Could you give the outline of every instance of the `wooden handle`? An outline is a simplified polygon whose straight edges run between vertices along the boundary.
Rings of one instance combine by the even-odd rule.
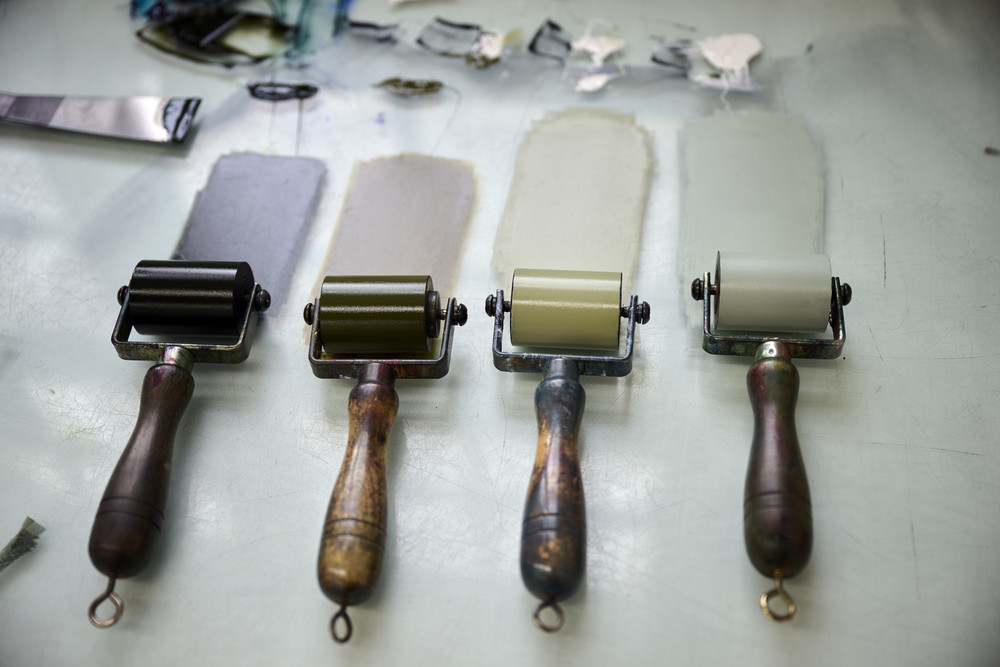
[[[812,550],[812,521],[809,488],[795,428],[794,415],[799,385],[799,375],[791,361],[787,345],[772,341],[761,345],[746,378],[754,414],[755,426],[745,487],[744,528],[745,543],[750,560],[761,574],[779,579],[794,576],[805,568]]]
[[[109,577],[125,578],[137,574],[149,563],[156,539],[160,533],[167,499],[174,437],[181,418],[193,394],[194,380],[188,369],[174,363],[160,363],[150,368],[145,375],[141,392],[138,419],[129,441],[110,479],[98,508],[89,542],[89,555],[96,568]]]
[[[395,373],[387,364],[373,363],[364,367],[349,399],[349,440],[341,469],[332,494],[325,521],[318,562],[318,574],[321,588],[330,599],[342,606],[358,604],[368,598],[375,588],[381,567],[386,534],[386,446],[398,409],[398,397],[393,388]]]
[[[523,581],[531,593],[546,602],[554,602],[571,597],[582,581],[585,565],[586,537],[584,497],[578,450],[578,434],[585,403],[585,393],[578,380],[578,369],[572,361],[557,358],[546,365],[543,379],[534,393],[539,432],[537,452],[526,502],[522,531],[520,564]]]

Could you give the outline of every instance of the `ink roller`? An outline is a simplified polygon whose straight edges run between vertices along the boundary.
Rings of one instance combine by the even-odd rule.
[[[783,588],[783,580],[797,575],[805,568],[811,554],[813,537],[810,493],[795,426],[794,414],[800,379],[791,358],[833,359],[840,356],[846,338],[842,307],[851,302],[851,287],[832,276],[829,257],[819,254],[783,254],[720,252],[717,256],[714,284],[710,272],[692,282],[692,298],[703,301],[703,349],[711,354],[754,356],[746,381],[754,416],[754,428],[744,492],[744,539],[749,558],[759,573],[774,580],[774,588],[760,596],[761,612],[777,621],[789,621],[796,612],[795,603]],[[787,605],[787,612],[781,614],[770,607],[771,600],[777,596]],[[821,337],[830,325],[833,338]]]
[[[305,307],[304,317],[311,330],[308,356],[314,375],[321,378],[349,378],[358,380],[348,399],[349,435],[343,462],[328,505],[318,560],[318,579],[325,595],[341,607],[330,620],[331,637],[340,644],[349,640],[354,629],[345,608],[363,602],[373,593],[380,573],[386,536],[387,489],[386,474],[386,448],[398,409],[398,397],[393,387],[396,379],[445,377],[449,369],[453,326],[466,324],[467,308],[450,298],[443,309],[430,276],[326,276],[319,297]],[[337,630],[342,619],[344,632]]]
[[[114,590],[117,579],[130,577],[142,571],[151,560],[155,542],[161,530],[167,498],[173,445],[178,425],[193,393],[194,383],[191,371],[195,362],[240,363],[248,357],[259,315],[269,307],[270,295],[255,282],[250,265],[244,262],[140,261],[127,285],[117,292],[121,308],[111,340],[120,358],[155,362],[143,380],[137,424],[113,472],[98,507],[89,542],[89,556],[95,567],[110,579],[106,590],[89,607],[89,618],[96,627],[108,627],[119,621],[125,606]],[[116,610],[109,619],[98,618],[97,607],[109,599]],[[133,329],[138,333],[169,343],[128,339]]]
[[[585,392],[578,379],[582,375],[621,377],[631,372],[635,325],[649,321],[649,305],[633,295],[628,306],[621,306],[622,274],[610,272],[516,269],[513,274],[510,301],[505,301],[502,289],[486,299],[486,313],[494,318],[493,362],[500,371],[541,373],[543,377],[534,395],[539,434],[537,450],[523,517],[520,556],[521,575],[527,589],[541,600],[533,615],[536,626],[550,633],[562,628],[564,615],[558,603],[572,596],[582,581],[585,568],[586,536],[585,507],[578,449],[578,436],[585,403]],[[504,313],[510,313],[510,339],[513,346],[551,350],[547,352],[503,352]],[[620,355],[620,319],[627,319],[624,350]],[[556,621],[548,624],[540,615],[547,608],[555,612]]]

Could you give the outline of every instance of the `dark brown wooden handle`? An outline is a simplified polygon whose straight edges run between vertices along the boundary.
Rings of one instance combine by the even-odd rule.
[[[393,388],[395,374],[389,365],[373,363],[365,367],[349,397],[349,439],[341,469],[332,494],[325,521],[318,562],[318,574],[321,588],[330,599],[342,606],[358,604],[368,598],[374,590],[381,569],[386,533],[386,447],[398,409],[398,397]]]
[[[194,380],[189,370],[172,363],[161,363],[150,368],[145,375],[141,392],[138,419],[130,439],[113,472],[98,508],[89,542],[89,555],[96,568],[109,577],[125,578],[137,574],[149,563],[156,539],[160,533],[167,499],[174,437],[181,418],[193,394]]]
[[[754,414],[755,426],[745,487],[744,530],[746,548],[753,565],[763,575],[780,579],[794,576],[805,568],[812,550],[812,523],[809,487],[796,433],[794,415],[799,385],[799,375],[791,360],[787,346],[779,342],[769,342],[761,345],[747,376],[747,383]]]
[[[578,436],[585,403],[585,393],[578,380],[578,369],[573,362],[558,358],[547,364],[542,381],[534,394],[539,433],[536,457],[527,496],[522,529],[520,564],[523,581],[530,592],[544,601],[555,602],[572,596],[582,581],[585,567],[586,533],[584,495],[579,461]]]

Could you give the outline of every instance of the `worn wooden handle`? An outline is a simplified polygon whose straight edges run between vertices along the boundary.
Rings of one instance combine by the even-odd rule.
[[[349,440],[340,472],[332,494],[325,521],[318,562],[318,574],[321,588],[330,599],[342,606],[358,604],[368,598],[374,590],[381,567],[386,534],[386,446],[398,409],[398,397],[393,387],[395,375],[390,366],[373,362],[365,367],[349,399]]]
[[[805,568],[812,550],[812,521],[809,488],[796,432],[794,415],[799,385],[799,375],[791,361],[787,346],[779,342],[768,342],[759,347],[756,358],[747,375],[747,383],[754,414],[755,424],[745,488],[744,533],[747,552],[754,566],[763,575],[780,579],[794,576]]]
[[[150,562],[155,541],[161,530],[168,491],[174,437],[182,415],[193,393],[194,379],[188,370],[173,363],[159,363],[148,370],[143,381],[138,418],[130,439],[113,472],[98,508],[89,542],[89,555],[96,568],[109,577],[123,578],[135,575]]]
[[[578,450],[578,434],[585,403],[585,393],[578,380],[578,369],[572,361],[557,359],[546,364],[544,378],[534,393],[539,432],[537,452],[526,502],[522,531],[520,564],[523,581],[530,592],[544,601],[552,602],[572,597],[582,580],[585,567],[586,535],[584,496]]]

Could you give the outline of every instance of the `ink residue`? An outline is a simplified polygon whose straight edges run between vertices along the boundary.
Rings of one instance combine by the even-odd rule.
[[[572,40],[571,36],[563,30],[560,25],[551,20],[546,20],[537,30],[528,46],[528,51],[536,55],[563,62],[569,54],[572,48],[571,44]]]
[[[304,27],[289,25],[282,20],[283,3],[274,3],[274,15],[251,12],[239,8],[238,3],[229,2],[218,4],[199,3],[189,4],[161,2],[145,8],[144,14],[150,21],[135,34],[139,39],[164,52],[196,62],[218,64],[228,67],[257,63],[300,48],[307,37]],[[299,11],[299,20],[305,24],[309,12]],[[311,6],[313,2],[304,2],[302,7]]]
[[[375,88],[381,89],[398,96],[406,98],[430,95],[440,92],[445,86],[442,82],[434,80],[421,80],[403,79],[399,77],[393,77],[382,81],[374,85]]]
[[[247,85],[252,97],[259,99],[271,101],[281,101],[297,99],[301,100],[313,97],[319,91],[316,86],[309,84],[289,84],[270,82],[260,82]]]

